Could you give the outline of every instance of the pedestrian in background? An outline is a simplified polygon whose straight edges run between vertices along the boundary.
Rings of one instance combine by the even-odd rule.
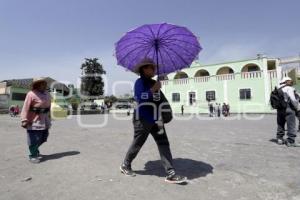
[[[17,105],[14,110],[14,115],[16,118],[19,114],[20,110],[18,105]]]
[[[47,84],[46,79],[42,78],[38,78],[33,80],[32,86],[32,90],[27,93],[25,101],[22,110],[21,115],[21,119],[22,127],[27,130],[27,138],[30,155],[29,153],[29,161],[33,163],[39,163],[41,158],[39,147],[45,142],[46,142],[49,134],[49,130],[51,125],[50,116],[51,97],[47,90]]]
[[[300,108],[299,102],[296,98],[295,93],[295,89],[292,87],[293,83],[292,79],[288,77],[284,77],[280,82],[280,84],[278,88],[279,91],[283,93],[282,98],[280,98],[281,103],[281,107],[277,108],[277,143],[280,145],[285,144],[289,147],[300,147],[300,145],[299,144],[295,142],[296,134],[296,113],[299,112]],[[287,137],[286,141],[284,138],[285,134],[285,124],[287,124]]]
[[[221,103],[217,104],[217,116],[220,117],[221,117],[221,104],[219,104]]]

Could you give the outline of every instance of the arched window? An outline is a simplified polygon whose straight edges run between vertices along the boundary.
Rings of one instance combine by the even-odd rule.
[[[217,71],[216,75],[233,74],[234,73],[233,69],[229,67],[222,67]]]
[[[184,72],[179,72],[175,75],[174,79],[181,79],[188,78],[188,75]]]
[[[206,70],[203,69],[199,70],[196,72],[194,77],[199,77],[210,76],[209,72]]]
[[[241,72],[250,72],[261,71],[260,67],[258,65],[254,64],[250,63],[252,64],[248,64],[243,67]]]

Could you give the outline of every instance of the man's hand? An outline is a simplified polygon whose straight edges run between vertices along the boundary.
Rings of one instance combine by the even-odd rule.
[[[23,121],[21,125],[23,128],[27,128],[28,124],[28,122],[27,121]]]
[[[158,80],[153,86],[151,89],[151,91],[152,93],[157,92],[161,89],[161,84]]]

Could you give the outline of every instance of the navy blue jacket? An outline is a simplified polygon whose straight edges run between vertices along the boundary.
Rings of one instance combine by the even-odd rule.
[[[150,78],[140,77],[142,78],[137,79],[134,86],[134,94],[137,105],[135,112],[135,117],[140,120],[144,120],[152,124],[157,120],[157,114],[155,117],[155,113],[157,113],[158,107],[158,102],[154,101],[153,98],[153,94],[150,89],[155,83],[156,81]],[[147,105],[147,103],[152,103],[152,107],[151,105]]]

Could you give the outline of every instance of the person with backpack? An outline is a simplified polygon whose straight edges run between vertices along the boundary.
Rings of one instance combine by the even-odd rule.
[[[277,143],[280,145],[286,144],[289,147],[300,147],[300,144],[295,142],[296,134],[296,114],[299,110],[299,103],[295,96],[295,89],[292,87],[293,83],[292,79],[288,77],[284,77],[280,82],[279,87],[274,89],[271,94],[271,104],[273,108],[277,109]],[[285,131],[285,124],[287,124],[287,139],[284,141]]]
[[[165,181],[169,183],[182,183],[186,182],[187,178],[176,174],[175,169],[173,165],[173,160],[167,135],[163,124],[159,118],[158,114],[160,103],[160,99],[165,98],[162,92],[160,92],[161,83],[152,79],[155,75],[156,66],[153,61],[149,60],[145,60],[136,66],[136,71],[140,76],[140,78],[136,80],[134,87],[134,94],[137,105],[134,111],[133,118],[134,134],[134,138],[132,143],[128,150],[124,160],[120,168],[121,172],[126,175],[133,177],[136,175],[132,169],[131,166],[132,161],[134,160],[145,142],[150,133],[153,137],[158,147],[159,152],[161,157],[161,160],[167,174]],[[160,94],[160,98],[156,98],[156,94]]]

